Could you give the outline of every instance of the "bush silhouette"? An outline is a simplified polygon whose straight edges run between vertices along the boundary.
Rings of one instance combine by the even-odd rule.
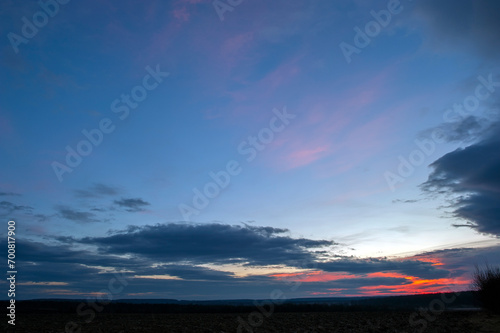
[[[473,274],[473,285],[477,291],[477,296],[479,301],[484,309],[499,313],[500,313],[500,267],[494,267],[487,264],[482,268],[476,265],[475,270]]]

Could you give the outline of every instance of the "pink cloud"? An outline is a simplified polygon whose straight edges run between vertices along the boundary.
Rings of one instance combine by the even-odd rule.
[[[391,145],[392,139],[399,130],[401,121],[412,106],[411,101],[406,101],[394,106],[386,106],[386,98],[392,91],[387,87],[391,79],[388,73],[392,73],[393,69],[388,69],[359,85],[345,91],[338,91],[334,94],[321,91],[309,96],[298,108],[301,115],[297,118],[292,126],[280,135],[279,139],[275,140],[272,147],[274,159],[272,163],[278,169],[287,170],[308,165],[320,160],[322,161],[315,167],[319,175],[327,177],[353,169],[361,165],[367,160],[379,154]]]
[[[275,70],[268,74],[260,83],[262,85],[267,89],[274,89],[281,86],[286,85],[286,83],[291,81],[294,77],[298,76],[301,72],[299,62],[303,58],[303,54],[299,54],[289,60]]]
[[[328,148],[325,146],[319,147],[312,149],[307,149],[295,151],[288,155],[288,164],[290,168],[294,168],[309,164],[319,159],[324,156],[328,154]]]
[[[153,2],[148,9],[146,14],[146,18],[151,19],[158,19],[158,17],[171,16],[173,19],[164,20],[165,24],[154,34],[149,38],[148,45],[145,49],[138,54],[138,62],[145,62],[149,63],[153,62],[157,62],[159,57],[170,59],[174,54],[171,52],[167,52],[172,46],[178,36],[182,34],[192,34],[188,41],[193,41],[198,47],[201,41],[206,41],[206,34],[210,34],[211,29],[203,29],[203,34],[187,31],[194,26],[185,25],[190,21],[192,13],[196,10],[196,5],[210,2],[207,0],[179,0],[170,5],[164,12],[158,12],[162,6],[157,5],[160,2]],[[203,22],[202,19],[208,20],[207,16],[201,16],[199,24],[207,25],[207,21]],[[193,52],[193,50],[184,50],[184,52]],[[180,50],[178,54],[184,54]],[[177,49],[182,46],[176,46]],[[205,36],[205,40],[201,37]]]
[[[222,55],[226,54],[232,55],[243,48],[243,47],[247,45],[253,40],[255,35],[253,31],[249,31],[249,32],[242,33],[235,36],[229,38],[225,40],[221,48],[221,53]]]
[[[316,94],[303,103],[304,107],[300,114],[305,114],[307,118],[297,121],[295,127],[286,131],[279,141],[273,144],[275,149],[283,145],[283,150],[274,155],[279,157],[276,161],[279,167],[286,170],[307,165],[337,153],[340,158],[335,163],[346,164],[339,169],[348,169],[352,163],[343,159],[343,154],[352,154],[351,149],[363,146],[366,142],[361,142],[360,135],[371,135],[375,138],[387,126],[382,119],[371,121],[360,126],[355,124],[367,116],[363,115],[368,112],[367,107],[372,104],[382,95],[380,85],[370,82],[364,85],[330,97],[322,97],[322,101],[316,101],[307,105],[310,100],[318,98]],[[370,149],[374,148],[378,141],[372,141]]]
[[[219,59],[222,60],[219,64],[225,67],[225,72],[229,75],[229,70],[235,67],[241,59],[245,59],[247,57],[243,56],[250,50],[253,45],[255,41],[255,33],[252,31],[248,31],[228,38],[224,40],[220,48],[219,55]]]

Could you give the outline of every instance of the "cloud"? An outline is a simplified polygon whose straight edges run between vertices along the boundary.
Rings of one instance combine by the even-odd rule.
[[[431,263],[414,260],[392,260],[375,258],[359,259],[346,258],[339,260],[323,263],[318,263],[317,268],[327,272],[348,272],[354,274],[367,274],[381,272],[396,272],[410,276],[416,276],[421,278],[430,279],[443,278],[449,275],[448,271],[436,268]]]
[[[127,282],[123,292],[115,297],[121,298],[138,293],[147,293],[152,294],[156,297],[170,295],[191,299],[205,296],[212,299],[229,298],[237,295],[266,297],[266,289],[262,286],[271,287],[277,287],[283,284],[273,278],[265,276],[237,277],[229,272],[219,271],[213,268],[198,266],[184,263],[166,264],[156,264],[147,258],[121,257],[99,253],[85,249],[78,249],[71,237],[54,237],[60,243],[46,243],[36,242],[25,239],[19,241],[19,260],[16,266],[23,271],[23,287],[18,296],[23,299],[37,297],[75,297],[83,295],[90,296],[94,293],[107,288],[111,280],[116,278],[116,273],[120,274]],[[7,247],[6,240],[0,239],[0,247]],[[169,279],[165,283],[161,283],[165,278]],[[6,283],[0,280],[0,285]]]
[[[12,192],[0,192],[0,196],[21,196],[20,194]]]
[[[33,216],[37,218],[39,222],[44,222],[48,220],[51,217],[44,214],[36,214]]]
[[[311,148],[307,148],[291,152],[288,157],[288,161],[290,164],[290,168],[293,168],[309,164],[323,157],[328,154],[328,149],[325,145],[321,147]]]
[[[234,251],[246,262],[262,261],[260,256],[275,257],[281,261],[285,255],[294,259],[299,257],[286,247],[281,251],[281,244],[274,243],[269,238],[285,238],[287,242],[297,242],[295,252],[306,252],[323,241],[314,241],[284,237],[288,230],[268,227],[258,227],[252,228],[210,224],[205,227],[197,225],[163,225],[172,235],[162,243],[150,237],[153,232],[164,238],[161,226],[133,227],[123,229],[119,235],[126,236],[125,242],[138,236],[138,243],[130,245],[131,250],[140,243],[139,251],[122,257],[123,250],[113,251],[114,241],[113,235],[105,238],[88,238],[84,241],[66,236],[53,237],[49,243],[36,242],[25,239],[19,240],[19,259],[18,266],[23,272],[23,287],[20,291],[20,298],[47,297],[70,297],[87,296],[106,288],[119,271],[128,284],[116,298],[134,297],[137,293],[144,293],[153,297],[163,297],[187,299],[268,298],[271,290],[278,288],[291,297],[305,297],[313,295],[365,295],[441,291],[451,286],[460,287],[468,283],[463,277],[471,263],[479,257],[497,258],[498,246],[480,249],[456,249],[435,251],[408,258],[393,260],[374,258],[361,259],[346,258],[330,263],[316,262],[318,268],[289,274],[270,273],[241,276],[229,271],[221,271],[221,266],[209,265],[210,261],[230,261]],[[172,256],[166,254],[170,248],[158,255],[151,255],[148,251],[155,251],[160,245],[174,246],[189,242],[182,250],[188,252],[188,258],[177,253]],[[238,252],[238,245],[245,247],[244,241],[251,241],[249,248]],[[188,237],[170,245],[175,237]],[[6,246],[6,240],[0,239],[0,247]],[[233,243],[226,240],[231,237],[236,237]],[[87,245],[96,245],[98,252]],[[202,251],[208,251],[207,257],[203,257]],[[103,242],[111,244],[107,249]]]
[[[141,272],[141,275],[147,276],[149,273],[153,276],[158,276],[165,275],[179,278],[185,280],[204,280],[202,281],[211,280],[218,280],[230,278],[234,277],[234,273],[220,271],[204,267],[198,266],[175,264],[171,265],[163,265],[155,266],[155,268]]]
[[[414,199],[405,199],[407,200],[395,199],[397,200],[392,200],[392,203],[415,203],[419,201],[420,200]]]
[[[5,201],[1,201],[0,204],[0,216],[6,216],[12,214],[16,212],[31,213],[33,209],[32,207],[28,206],[21,205],[17,205],[11,202]]]
[[[207,4],[210,2],[207,0],[182,0],[175,2],[174,7],[172,11],[173,16],[175,17],[177,21],[184,22],[188,22],[190,19],[191,13],[194,9],[189,7],[194,5],[201,4]]]
[[[450,143],[470,143],[484,136],[486,132],[493,130],[492,119],[490,119],[472,116],[468,116],[465,118],[457,121],[444,123],[430,129],[420,132],[420,138],[428,138],[432,136],[433,132],[440,133],[440,139]]]
[[[65,206],[58,206],[60,207],[56,207],[58,214],[61,218],[73,221],[79,223],[84,223],[99,222],[99,220],[95,218],[95,214],[88,212],[77,211]]]
[[[134,212],[145,211],[144,206],[147,206],[151,204],[139,198],[123,198],[119,200],[115,200],[114,203],[119,206],[122,207],[126,208],[126,211],[130,212]]]
[[[471,49],[477,51],[482,55],[496,60],[500,51],[500,41],[498,38],[498,31],[500,31],[500,2],[493,0],[489,1],[483,0],[444,0],[440,1],[428,0],[424,0],[416,2],[416,10],[419,16],[424,19],[430,29],[430,33],[433,43],[436,47],[449,46],[453,47],[459,45],[465,49]]]
[[[500,154],[500,122],[492,124],[491,129],[481,140],[464,148],[460,148],[443,156],[431,164],[433,170],[428,179],[421,187],[427,194],[454,194],[451,205],[454,217],[467,221],[466,225],[482,233],[500,236]],[[458,223],[457,226],[464,226]]]
[[[500,265],[500,259],[498,255],[500,249],[500,243],[496,241],[496,244],[493,239],[487,242],[464,244],[460,247],[448,249],[437,250],[429,252],[425,252],[414,256],[408,259],[413,259],[432,262],[435,262],[438,267],[448,270],[452,278],[465,278],[470,280],[471,277],[476,265],[482,265],[486,263],[493,265]],[[491,246],[484,246],[488,244]]]
[[[498,106],[494,101],[490,104],[488,118],[471,116],[438,126],[446,141],[468,145],[443,156],[431,164],[433,170],[425,183],[420,186],[428,194],[446,194],[449,199],[452,217],[466,222],[453,223],[454,227],[470,227],[481,233],[500,236],[500,156],[498,152],[500,148],[500,123],[498,119]],[[497,36],[500,29],[500,1],[450,0],[438,1],[424,0],[418,2],[416,8],[418,13],[427,23],[436,46],[451,47],[478,53],[485,60],[491,60],[497,63],[500,50],[500,41]],[[497,87],[496,80],[491,86]]]
[[[119,194],[120,192],[117,188],[98,183],[97,183],[93,185],[93,186],[86,190],[75,190],[75,194],[77,197],[84,198],[92,198],[106,196],[114,196]]]
[[[120,233],[114,234],[104,237],[86,237],[75,241],[82,244],[97,246],[100,252],[104,254],[125,255],[135,255],[165,262],[172,262],[185,261],[193,263],[236,263],[248,265],[271,265],[275,264],[288,265],[296,265],[298,261],[314,261],[315,255],[309,251],[316,248],[332,246],[337,244],[333,241],[321,240],[313,240],[301,238],[294,238],[284,235],[289,230],[280,228],[229,225],[217,224],[176,224],[170,223],[151,226],[135,227]]]

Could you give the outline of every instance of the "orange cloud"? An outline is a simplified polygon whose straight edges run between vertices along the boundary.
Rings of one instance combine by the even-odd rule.
[[[417,257],[410,257],[407,259],[414,259],[423,262],[428,262],[432,263],[432,266],[441,266],[445,264],[439,259],[434,257],[427,257],[419,256]]]
[[[382,277],[397,278],[409,278],[408,276],[400,273],[390,272],[377,272],[375,273],[371,273],[367,274],[367,277],[370,278]]]
[[[470,280],[464,277],[454,278],[423,279],[418,277],[396,272],[390,272],[384,271],[365,274],[351,274],[347,272],[335,272],[311,271],[309,272],[273,274],[269,276],[285,281],[294,281],[303,283],[314,282],[329,282],[347,279],[366,279],[367,285],[348,290],[345,288],[330,288],[325,291],[311,292],[310,295],[319,296],[335,295],[350,296],[377,296],[398,295],[419,294],[443,292],[449,292],[450,289],[457,290],[466,290],[470,285]],[[374,278],[394,278],[405,279],[399,284],[387,284],[369,285]],[[433,262],[433,265],[443,265],[438,259],[426,258],[427,262]],[[387,283],[394,283],[391,279]]]
[[[419,294],[443,292],[449,292],[451,287],[462,290],[466,289],[470,284],[469,280],[461,277],[461,278],[421,279],[417,277],[407,276],[404,278],[412,282],[410,284],[396,285],[387,285],[365,286],[359,288],[363,295],[370,296],[379,296],[399,294],[401,295],[408,294]]]

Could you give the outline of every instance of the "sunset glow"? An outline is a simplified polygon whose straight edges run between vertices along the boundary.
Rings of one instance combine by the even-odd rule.
[[[500,0],[378,0],[374,1],[236,0],[2,1],[0,26],[3,35],[0,100],[0,246],[11,256],[3,261],[14,276],[0,281],[3,291],[16,284],[15,299],[85,298],[197,300],[269,299],[276,289],[286,298],[402,295],[471,290],[475,265],[500,265],[500,37]]]

